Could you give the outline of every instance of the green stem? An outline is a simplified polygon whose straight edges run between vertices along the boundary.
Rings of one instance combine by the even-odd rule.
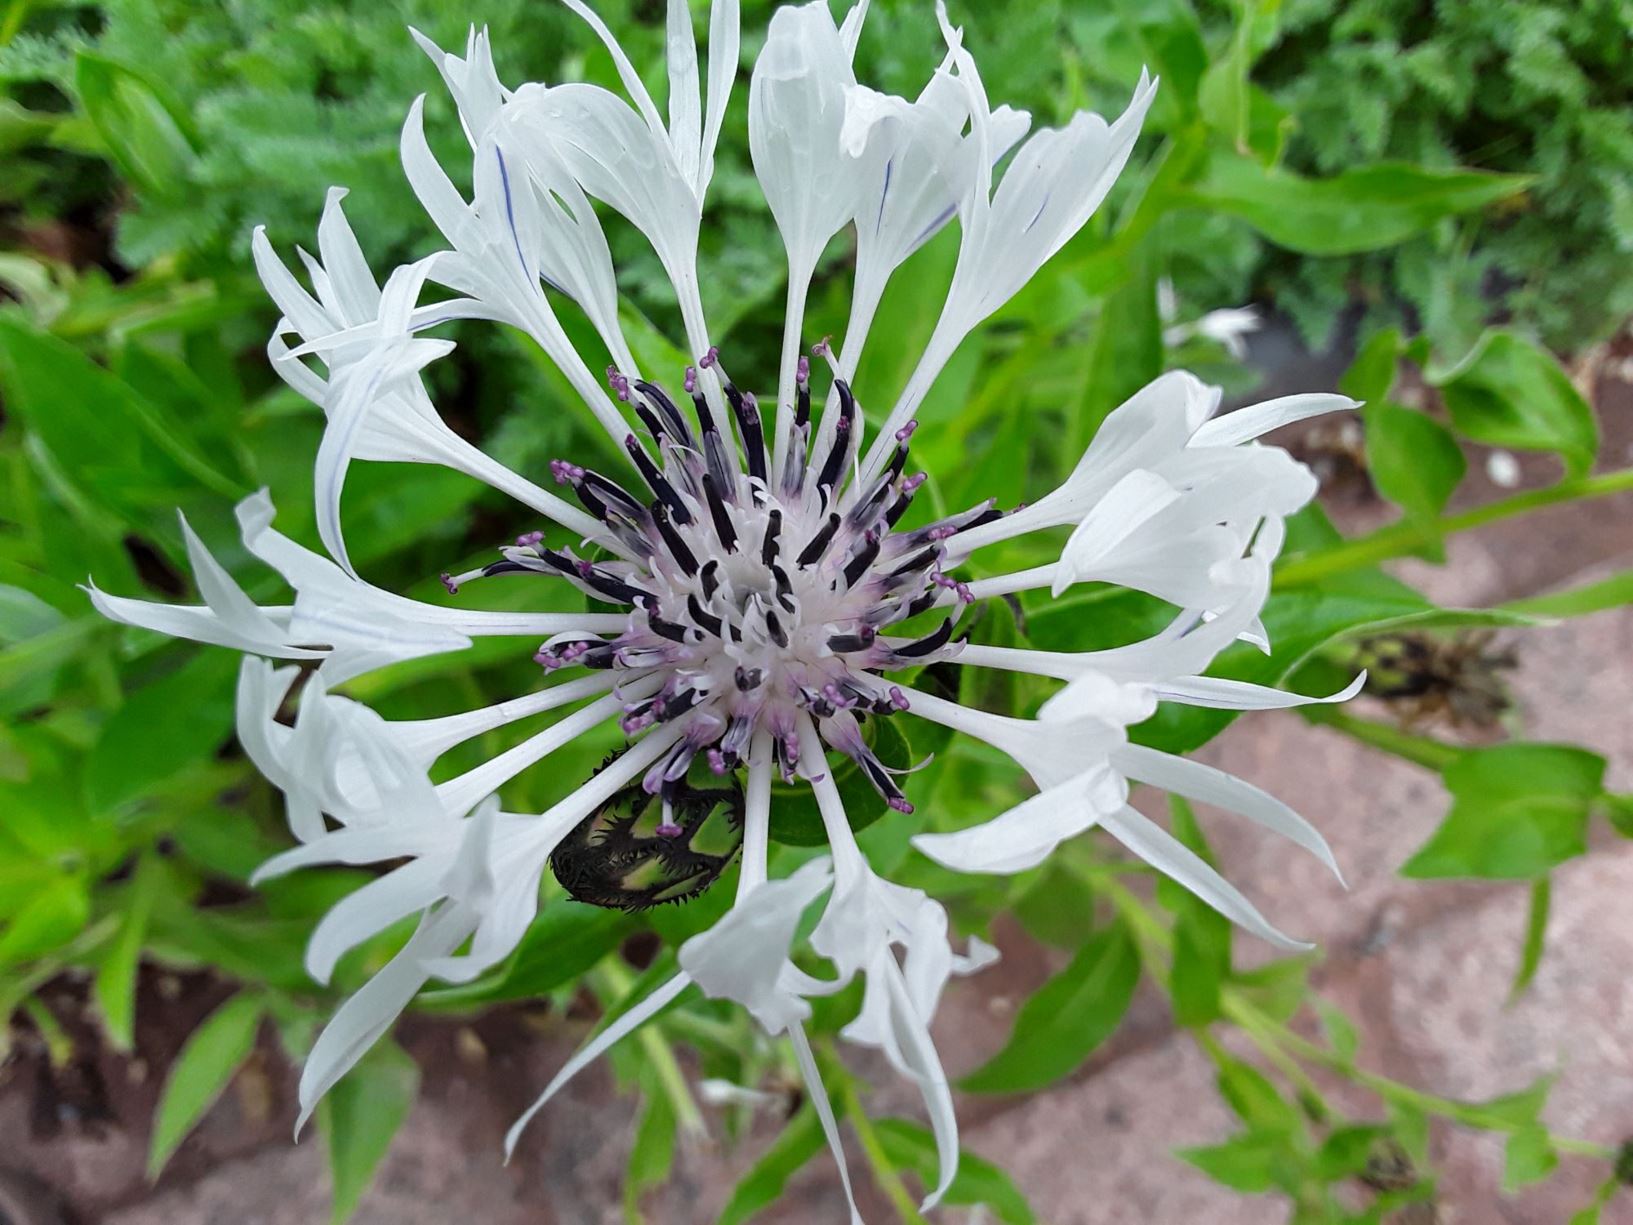
[[[1408,1104],[1425,1113],[1466,1123],[1471,1110],[1469,1105],[1434,1095],[1360,1068],[1350,1059],[1306,1039],[1264,1013],[1234,989],[1227,987],[1222,997],[1222,1009],[1226,1017],[1239,1026],[1258,1044],[1261,1040],[1272,1042],[1301,1059],[1330,1069],[1392,1102]],[[1616,1151],[1609,1146],[1568,1137],[1550,1136],[1550,1142],[1559,1152],[1612,1161]]]
[[[1470,530],[1548,506],[1607,495],[1633,489],[1633,467],[1595,476],[1566,480],[1545,489],[1531,490],[1428,523],[1401,521],[1370,534],[1306,556],[1290,558],[1275,569],[1278,590],[1314,584],[1324,578],[1413,553],[1443,537]]]
[[[855,1083],[849,1075],[842,1073],[836,1077],[843,1109],[858,1137],[876,1184],[893,1206],[901,1220],[909,1225],[928,1225],[885,1151],[883,1145],[856,1092]],[[823,1048],[830,1066],[837,1063],[837,1057],[826,1043]]]
[[[641,1027],[636,1037],[674,1111],[677,1125],[683,1134],[698,1136],[707,1135],[707,1127],[671,1045],[663,1033],[660,1022],[654,1021]],[[607,988],[609,998],[621,998],[627,995],[633,984],[633,976],[612,958],[604,960],[595,973]]]
[[[1384,723],[1359,718],[1332,707],[1310,706],[1301,709],[1300,713],[1308,722],[1333,728],[1369,746],[1432,770],[1442,771],[1457,761],[1464,754],[1461,748],[1430,738],[1410,733]]]

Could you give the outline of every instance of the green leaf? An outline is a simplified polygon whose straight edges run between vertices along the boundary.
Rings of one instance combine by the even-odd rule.
[[[1338,389],[1344,394],[1368,404],[1386,399],[1392,389],[1403,342],[1399,328],[1389,327],[1374,333],[1359,350],[1356,357],[1338,383]]]
[[[13,915],[0,934],[0,970],[60,948],[86,927],[91,914],[91,903],[87,884],[81,876],[53,873]]]
[[[1359,1036],[1353,1024],[1343,1011],[1319,997],[1314,997],[1312,1003],[1318,1015],[1327,1044],[1338,1057],[1347,1062],[1353,1061],[1359,1049]]]
[[[1467,751],[1445,770],[1444,781],[1455,800],[1447,817],[1430,839],[1401,869],[1402,875],[1413,878],[1470,877],[1488,879],[1532,879],[1586,850],[1586,834],[1592,803],[1601,793],[1605,759],[1573,746],[1517,743]]]
[[[1073,420],[1071,438],[1064,440],[1069,457],[1082,453],[1108,414],[1162,372],[1165,352],[1156,293],[1156,262],[1150,238],[1130,251],[1127,262],[1128,280],[1104,299],[1092,338],[1085,393]]]
[[[417,1001],[423,1007],[467,1008],[507,1000],[541,997],[582,975],[620,945],[639,925],[633,915],[568,899],[553,899],[540,907],[539,913],[513,954],[501,968],[470,983],[427,991]]]
[[[942,1202],[948,1205],[984,1205],[993,1218],[1007,1225],[1033,1225],[1036,1219],[1029,1205],[1008,1174],[993,1164],[966,1151],[960,1151],[958,1171]],[[917,1124],[899,1119],[882,1119],[874,1125],[885,1153],[894,1167],[914,1170],[927,1187],[933,1187],[939,1179],[939,1159],[933,1134]]]
[[[1509,995],[1510,1002],[1516,999],[1528,989],[1539,967],[1545,947],[1546,931],[1551,902],[1551,880],[1545,874],[1532,882],[1525,938],[1520,961]]]
[[[341,1225],[351,1216],[416,1099],[420,1072],[413,1060],[388,1038],[377,1044],[321,1101],[318,1108],[319,1125],[326,1139],[333,1187],[330,1225]]]
[[[1559,1159],[1547,1128],[1539,1124],[1532,1124],[1511,1133],[1506,1144],[1502,1189],[1505,1196],[1547,1178],[1557,1166]]]
[[[194,762],[208,761],[231,735],[234,715],[233,680],[239,666],[235,657],[227,652],[210,650],[197,653],[174,672],[132,692],[105,723],[94,752],[90,753],[85,772],[86,795],[95,809],[113,810],[167,781]]]
[[[176,502],[197,483],[199,469],[210,470],[190,442],[188,430],[79,350],[55,337],[32,329],[14,316],[0,316],[0,385],[8,408],[36,436],[74,481],[93,513],[108,514],[113,521],[141,521],[161,508],[170,524]]]
[[[1332,1181],[1359,1174],[1365,1170],[1379,1140],[1390,1133],[1387,1128],[1374,1125],[1349,1125],[1335,1128],[1323,1142],[1316,1158],[1317,1173],[1325,1181]]]
[[[960,1083],[969,1092],[1006,1093],[1039,1089],[1074,1071],[1114,1030],[1129,1006],[1140,972],[1139,957],[1130,934],[1120,922],[1098,930],[1060,973],[1054,976],[1022,1005],[1007,1045],[995,1057]]]
[[[1249,1131],[1217,1145],[1181,1149],[1175,1154],[1215,1181],[1234,1190],[1252,1194],[1270,1191],[1284,1184],[1283,1168],[1286,1164],[1287,1141],[1284,1135]]]
[[[671,1097],[656,1084],[645,1084],[646,1107],[637,1128],[626,1171],[623,1192],[624,1215],[629,1225],[641,1225],[640,1198],[645,1191],[662,1184],[669,1176],[675,1156],[677,1122]],[[643,1077],[643,1081],[656,1081],[656,1077]]]
[[[811,788],[806,785],[792,786],[777,782],[772,787],[770,837],[780,843],[798,846],[824,846],[828,841],[821,815]],[[841,796],[847,818],[853,830],[858,831],[872,824],[889,811],[888,805],[854,761],[839,754],[829,754],[829,766]],[[868,719],[866,736],[874,752],[887,767],[905,769],[912,764],[910,747],[897,718]]]
[[[114,1048],[125,1053],[132,1050],[137,972],[155,892],[161,886],[161,878],[150,856],[144,854],[138,863],[128,891],[118,933],[103,954],[94,982],[95,995],[106,1033]]]
[[[1633,570],[1628,570],[1598,581],[1560,592],[1508,602],[1501,606],[1506,610],[1543,618],[1580,616],[1633,603]]]
[[[1487,331],[1466,358],[1452,370],[1429,376],[1440,390],[1456,431],[1468,438],[1488,445],[1559,452],[1570,475],[1586,474],[1598,448],[1598,430],[1592,410],[1553,356],[1526,340],[1503,330]]]
[[[1517,192],[1530,183],[1529,177],[1468,171],[1440,171],[1395,161],[1356,167],[1330,179],[1307,179],[1285,170],[1270,169],[1241,154],[1216,151],[1190,195],[1190,202],[1241,217],[1276,245],[1309,255],[1341,255],[1387,248],[1425,230],[1442,218],[1482,208]]]
[[[1217,1082],[1219,1090],[1226,1103],[1253,1132],[1285,1136],[1301,1131],[1301,1120],[1296,1107],[1287,1101],[1268,1078],[1254,1066],[1230,1055],[1217,1046],[1211,1046],[1209,1051],[1218,1069]]]
[[[820,1120],[812,1106],[805,1104],[783,1128],[770,1147],[737,1184],[717,1221],[717,1225],[739,1225],[780,1198],[790,1178],[825,1147],[825,1139]]]
[[[1232,926],[1223,915],[1174,882],[1164,879],[1157,884],[1159,900],[1175,914],[1173,956],[1168,983],[1175,1022],[1187,1026],[1205,1025],[1221,1017],[1221,989],[1231,970]],[[1209,863],[1215,862],[1191,807],[1182,797],[1170,795],[1169,802],[1172,815],[1171,830],[1175,837]]]
[[[1362,411],[1365,428],[1367,467],[1380,493],[1407,513],[1412,519],[1431,520],[1438,516],[1466,473],[1467,461],[1450,431],[1420,411],[1386,401],[1369,403]]]
[[[171,1066],[155,1114],[148,1167],[149,1178],[155,1180],[186,1135],[196,1126],[252,1050],[265,1005],[260,997],[244,991],[226,1001],[193,1032]]]
[[[148,193],[174,198],[187,189],[187,175],[195,156],[187,112],[144,74],[96,54],[81,51],[75,59],[75,88],[81,104],[122,174]]]

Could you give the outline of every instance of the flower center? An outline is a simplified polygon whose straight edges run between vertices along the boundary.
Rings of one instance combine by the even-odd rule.
[[[642,780],[646,792],[664,798],[660,835],[681,833],[670,812],[692,763],[700,754],[717,775],[733,771],[744,761],[756,731],[769,733],[776,766],[791,781],[800,765],[799,718],[811,717],[824,743],[854,759],[893,808],[912,811],[890,772],[871,751],[861,730],[865,719],[907,709],[906,696],[882,674],[953,654],[954,615],[918,638],[891,638],[887,628],[941,605],[970,600],[969,588],[941,571],[951,536],[1000,516],[991,504],[912,530],[896,530],[925,477],[904,474],[915,421],[898,431],[890,462],[866,486],[853,479],[861,425],[858,406],[845,380],[834,378],[835,404],[823,429],[812,422],[809,363],[801,357],[788,453],[775,472],[757,402],[727,379],[712,349],[701,364],[715,367],[730,421],[726,428],[692,367],[685,374],[696,426],[661,386],[608,371],[611,386],[638,414],[650,437],[627,436],[624,446],[648,493],[638,497],[615,481],[573,462],[552,460],[551,471],[606,528],[592,558],[545,546],[539,532],[523,536],[493,565],[444,581],[452,592],[468,578],[505,573],[544,573],[564,577],[594,599],[629,607],[628,628],[611,639],[573,633],[543,644],[534,659],[549,672],[569,665],[615,669],[627,674],[622,730],[631,737],[662,725],[675,728],[674,744]]]

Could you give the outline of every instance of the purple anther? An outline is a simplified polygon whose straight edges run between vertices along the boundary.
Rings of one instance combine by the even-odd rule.
[[[551,459],[549,466],[551,472],[558,484],[563,484],[583,479],[586,473],[585,469],[578,465],[562,459]]]
[[[920,472],[914,474],[906,479],[901,486],[903,493],[912,494],[927,480],[927,473]]]
[[[695,366],[689,365],[685,368],[684,381],[684,390],[689,394],[695,393],[697,386],[697,375]]]
[[[972,590],[968,584],[964,582],[959,582],[955,588],[957,595],[961,602],[968,604],[975,602],[975,597]]]
[[[552,648],[542,648],[533,656],[534,662],[548,671],[553,671],[562,666],[562,662]]]
[[[459,587],[448,572],[442,572],[439,577],[447,592],[451,595],[457,594]]]
[[[903,690],[898,686],[892,686],[888,693],[891,704],[899,711],[907,711],[910,707],[909,701]]]
[[[896,440],[901,443],[907,442],[919,426],[919,421],[915,418],[909,420],[906,424],[897,431],[894,436]]]
[[[594,567],[589,561],[579,560],[575,567],[578,574],[581,578],[589,579],[594,576]]]
[[[670,839],[681,836],[684,832],[683,828],[671,820],[665,820],[657,826],[655,832],[657,836]]]
[[[798,358],[796,375],[798,383],[803,384],[809,383],[810,371],[810,362],[808,357],[802,354]]]
[[[888,806],[896,811],[906,814],[911,814],[914,810],[914,806],[903,797],[890,797],[887,801]]]
[[[532,531],[517,536],[515,544],[519,547],[530,547],[535,546],[542,542],[544,535],[542,531]]]
[[[717,346],[711,345],[698,361],[699,365],[704,368],[710,368],[717,364],[719,359],[719,351]]]
[[[959,585],[959,581],[938,570],[932,573],[930,577],[933,584],[944,589],[954,589]]]
[[[836,709],[846,709],[855,704],[854,700],[840,690],[834,682],[828,682],[822,688],[821,693]]]
[[[718,748],[711,748],[707,750],[706,757],[709,767],[716,776],[724,776],[728,771],[728,767],[724,756]]]
[[[825,336],[811,347],[811,354],[818,356],[827,356],[830,350],[830,337]]]

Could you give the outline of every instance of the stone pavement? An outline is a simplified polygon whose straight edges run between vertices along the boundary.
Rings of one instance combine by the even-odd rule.
[[[1205,759],[1265,785],[1315,820],[1330,838],[1351,886],[1345,892],[1314,861],[1221,812],[1202,815],[1226,871],[1284,929],[1321,942],[1320,990],[1357,1020],[1367,1067],[1443,1095],[1479,1098],[1517,1089],[1550,1070],[1559,1076],[1546,1117],[1559,1132],[1612,1145],[1633,1134],[1633,933],[1624,899],[1633,885],[1633,844],[1600,836],[1592,853],[1557,872],[1547,954],[1531,991],[1511,1008],[1499,1003],[1517,959],[1526,908],[1523,885],[1402,882],[1395,871],[1437,824],[1447,800],[1434,777],[1283,712],[1241,719],[1203,753]],[[618,1189],[634,1120],[604,1066],[586,1074],[540,1119],[511,1167],[498,1158],[503,1129],[572,1048],[573,1034],[528,1030],[525,1017],[483,1018],[463,1037],[447,1024],[409,1022],[403,1038],[427,1070],[425,1090],[355,1219],[358,1225],[442,1225],[461,1218],[497,1225],[597,1225],[623,1221]],[[1175,1147],[1221,1141],[1235,1129],[1213,1090],[1211,1066],[1154,1000],[1140,999],[1120,1033],[1072,1080],[1028,1099],[961,1099],[965,1146],[1004,1165],[1052,1225],[1266,1225],[1286,1219],[1282,1202],[1224,1192],[1169,1154]],[[33,1141],[20,1093],[0,1092],[0,1165],[23,1163],[69,1193],[86,1225],[306,1225],[326,1219],[326,1173],[317,1143],[287,1144],[289,1073],[272,1065],[225,1097],[155,1190],[140,1189],[141,1145],[120,1130]],[[1621,609],[1529,632],[1512,683],[1528,737],[1582,742],[1610,758],[1612,786],[1633,790],[1633,611]],[[1633,564],[1633,497],[1473,532],[1453,544],[1448,568],[1402,567],[1443,602],[1485,604],[1587,581]],[[1584,1203],[1598,1170],[1568,1157],[1550,1183],[1505,1200],[1496,1142],[1437,1132],[1442,1225],[1550,1225]],[[1011,1010],[1060,960],[1009,925],[998,932],[1006,963],[949,990],[936,1036],[955,1077],[1001,1045]],[[705,1225],[765,1138],[739,1152],[689,1148],[672,1183],[648,1198],[647,1219],[667,1225]],[[772,1225],[843,1220],[837,1183],[828,1164],[816,1161],[792,1182],[786,1201],[759,1219]],[[1619,387],[1606,414],[1612,461],[1626,463],[1633,404]],[[1633,1200],[1607,1210],[1605,1225],[1633,1224]],[[870,1221],[893,1219],[864,1187]],[[980,1219],[957,1208],[936,1216],[949,1225]],[[881,1106],[908,1110],[899,1096],[881,1097]]]

